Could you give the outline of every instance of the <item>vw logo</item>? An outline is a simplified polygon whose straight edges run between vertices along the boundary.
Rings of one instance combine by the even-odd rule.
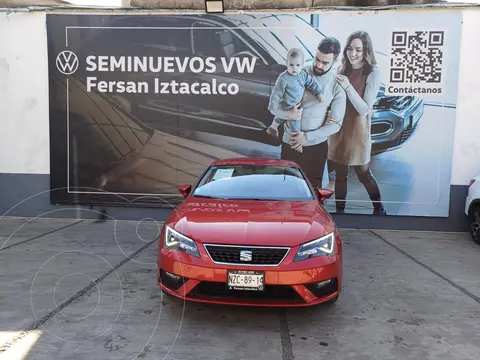
[[[240,253],[240,261],[248,262],[252,261],[252,251],[248,250],[241,250]]]
[[[56,64],[57,68],[62,74],[66,75],[70,75],[72,74],[78,69],[79,63],[78,57],[71,51],[67,50],[65,50],[58,54],[56,60]]]

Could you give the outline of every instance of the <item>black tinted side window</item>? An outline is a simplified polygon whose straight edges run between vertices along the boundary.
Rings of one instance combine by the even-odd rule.
[[[142,25],[145,27],[150,27],[153,29],[146,29],[142,31],[142,37],[137,38],[137,46],[140,46],[145,49],[150,49],[149,52],[154,52],[158,55],[167,56],[187,56],[191,55],[192,49],[190,31],[191,33],[191,23],[186,19],[182,19],[179,17],[166,16],[164,17],[154,17],[149,21],[145,21]]]

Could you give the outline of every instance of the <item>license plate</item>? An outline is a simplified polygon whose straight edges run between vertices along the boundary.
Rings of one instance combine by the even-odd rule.
[[[241,270],[239,271],[228,271],[227,276],[228,276],[227,280],[228,288],[231,290],[240,290],[259,291],[263,291],[265,282],[265,276],[264,272],[256,271]]]

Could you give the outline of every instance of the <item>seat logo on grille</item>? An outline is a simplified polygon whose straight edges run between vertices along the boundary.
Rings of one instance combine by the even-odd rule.
[[[240,253],[240,261],[244,261],[247,262],[252,261],[252,251],[248,250],[241,250]]]

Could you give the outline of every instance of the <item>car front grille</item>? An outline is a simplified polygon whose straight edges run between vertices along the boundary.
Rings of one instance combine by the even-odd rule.
[[[274,247],[252,246],[244,246],[220,245],[206,244],[205,247],[214,263],[225,264],[245,265],[270,266],[274,266],[279,265],[286,256],[289,250],[289,247]],[[247,258],[240,256],[244,252]],[[248,259],[248,255],[251,255],[251,259]]]
[[[280,304],[285,303],[305,303],[305,300],[289,285],[266,285],[264,291],[253,291],[229,290],[227,284],[222,282],[216,282],[204,281],[195,286],[188,294],[189,297],[196,298],[212,299],[238,301],[247,301],[264,302]]]
[[[397,140],[397,144],[400,145],[406,142],[411,136],[415,130],[417,125],[417,123],[412,126],[409,126],[403,130]]]

